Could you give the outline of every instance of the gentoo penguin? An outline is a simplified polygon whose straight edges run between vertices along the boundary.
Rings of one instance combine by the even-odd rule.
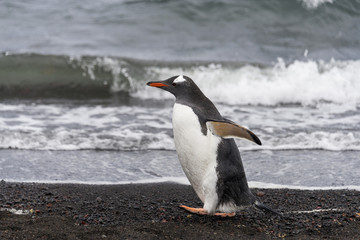
[[[196,193],[204,204],[202,208],[193,208],[182,205],[183,208],[193,213],[202,214],[224,216],[234,216],[236,211],[243,209],[244,207],[253,205],[263,210],[273,211],[257,201],[249,189],[240,154],[236,144],[233,138],[238,137],[247,139],[261,145],[259,138],[249,130],[221,116],[214,104],[206,97],[192,79],[186,76],[181,75],[172,77],[164,81],[148,82],[148,86],[160,88],[173,94],[176,98],[173,110],[172,120],[175,145],[179,160],[183,170]]]

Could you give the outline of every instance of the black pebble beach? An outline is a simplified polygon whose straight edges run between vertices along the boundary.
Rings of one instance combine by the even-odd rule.
[[[267,214],[253,208],[245,209],[232,218],[226,218],[210,216],[200,216],[189,213],[178,207],[182,204],[194,207],[201,207],[201,203],[190,186],[171,183],[114,185],[47,184],[35,183],[10,183],[4,181],[0,183],[0,239],[271,239],[275,238],[296,239],[360,239],[360,192],[351,190],[318,190],[314,191],[282,189],[251,189],[260,201],[283,213],[283,216]],[[19,215],[11,213],[10,209],[25,210],[27,214]]]

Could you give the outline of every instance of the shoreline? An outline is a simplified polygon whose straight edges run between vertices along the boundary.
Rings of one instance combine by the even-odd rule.
[[[20,184],[36,184],[61,185],[81,185],[102,186],[100,185],[106,186],[121,185],[156,184],[168,183],[169,184],[175,184],[187,186],[190,186],[190,184],[186,177],[161,177],[163,178],[151,179],[146,179],[135,181],[112,182],[110,181],[96,181],[92,182],[80,181],[43,181],[26,181],[0,180],[7,183]],[[249,188],[256,189],[284,189],[306,191],[341,190],[360,191],[360,185],[329,186],[305,186],[289,185],[273,183],[268,183],[256,181],[248,181]]]
[[[309,190],[283,189],[269,189],[251,188],[252,192],[256,195],[258,200],[274,209],[283,213],[283,217],[264,213],[252,208],[248,208],[240,212],[233,218],[225,218],[210,216],[200,216],[189,213],[178,207],[183,204],[193,207],[201,207],[202,204],[190,186],[167,182],[161,183],[114,185],[59,184],[33,183],[13,183],[1,181],[0,186],[0,218],[0,239],[31,239],[35,238],[56,239],[108,239],[131,238],[152,239],[165,238],[192,239],[196,238],[225,239],[254,238],[252,239],[288,238],[337,239],[341,238],[352,239],[357,239],[360,234],[360,192],[355,190]],[[29,214],[19,215],[11,213],[8,209],[27,210]]]

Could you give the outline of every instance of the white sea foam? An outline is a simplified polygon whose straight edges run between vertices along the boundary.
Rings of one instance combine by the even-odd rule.
[[[352,151],[360,151],[360,133],[346,133],[338,132],[332,133],[320,131],[315,131],[313,132],[302,132],[294,134],[289,134],[288,136],[276,137],[270,133],[269,135],[262,138],[263,145],[260,146],[252,144],[243,140],[236,140],[239,147],[242,151],[261,150],[315,150],[317,149],[333,151],[345,151],[343,150]],[[264,135],[258,135],[262,137]]]
[[[162,131],[155,133],[143,130],[127,129],[115,129],[105,130],[91,133],[87,129],[71,130],[61,127],[55,130],[48,132],[45,130],[30,130],[25,127],[16,131],[1,131],[2,135],[0,138],[0,148],[6,149],[9,148],[43,150],[70,150],[93,149],[116,150],[147,150],[145,149],[175,150],[173,139],[170,131]],[[318,149],[334,151],[350,151],[348,150],[360,151],[360,138],[359,133],[343,133],[339,132],[331,133],[319,131],[310,133],[302,132],[287,136],[278,136],[270,132],[267,134],[261,133],[257,133],[263,144],[259,146],[245,140],[236,140],[237,144],[241,151],[266,150],[305,150]]]
[[[320,212],[342,212],[346,210],[344,209],[340,209],[334,208],[332,209],[317,209],[309,210],[295,211],[286,212],[288,213],[303,214]]]
[[[46,180],[40,181],[42,180],[32,181],[22,181],[10,179],[5,179],[6,182],[14,182],[37,183],[60,184],[78,184],[101,185],[134,184],[146,184],[167,182],[171,182],[186,185],[190,185],[190,183],[186,177],[160,177],[162,178],[142,179],[134,181],[80,181],[66,180],[52,181]],[[283,189],[306,190],[353,190],[360,191],[360,186],[356,185],[340,186],[334,186],[312,187],[307,186],[287,185],[264,182],[249,181],[248,183],[250,188],[276,189]]]
[[[286,65],[280,57],[273,66],[265,67],[250,64],[238,67],[219,64],[214,64],[197,65],[193,67],[173,67],[144,65],[141,69],[142,74],[137,75],[130,71],[130,64],[124,60],[108,57],[87,58],[83,57],[69,59],[70,64],[83,69],[83,74],[88,75],[90,79],[104,81],[104,84],[111,84],[111,89],[116,92],[121,91],[129,91],[133,96],[144,99],[171,99],[172,95],[163,91],[149,91],[143,81],[165,79],[171,76],[184,74],[191,77],[200,87],[208,97],[214,101],[230,104],[259,105],[275,106],[281,104],[300,104],[304,106],[316,106],[326,103],[330,103],[353,109],[360,105],[360,81],[358,77],[360,73],[360,60],[339,61],[335,60],[325,61],[316,61],[310,60],[302,61],[298,60]],[[102,76],[102,72],[110,73],[109,77]],[[145,79],[137,79],[139,77]]]
[[[173,149],[173,144],[169,135],[171,127],[170,117],[171,115],[171,109],[158,110],[149,112],[147,109],[139,107],[115,107],[89,106],[71,107],[64,105],[23,105],[25,104],[12,105],[0,104],[0,148],[38,149],[39,150],[62,150],[95,149],[138,150],[152,148]]]
[[[330,186],[316,187],[289,185],[278,184],[270,183],[263,182],[249,181],[249,187],[252,188],[257,188],[276,189],[285,189],[304,190],[342,190],[346,189],[351,190],[355,190],[360,191],[360,186],[356,185],[340,186]]]
[[[79,184],[100,185],[110,185],[137,184],[145,184],[158,183],[169,182],[181,184],[186,185],[190,185],[190,183],[186,177],[163,177],[159,178],[143,179],[132,181],[82,181],[66,180],[52,181],[46,180],[24,181],[22,180],[20,181],[16,179],[5,179],[6,182],[11,182],[36,183],[59,184]]]
[[[132,107],[126,106],[117,107],[96,105],[89,106],[43,105],[5,104],[0,104],[0,148],[8,148],[50,150],[106,149],[121,150],[138,150],[155,149],[174,150],[171,119],[171,107],[157,108]],[[360,150],[360,133],[358,127],[360,116],[356,111],[345,111],[324,107],[313,108],[299,107],[259,107],[218,104],[219,109],[223,115],[241,125],[249,127],[261,140],[263,145],[259,146],[245,140],[237,140],[238,145],[242,151],[253,150],[321,149],[334,151],[351,150]]]
[[[277,63],[272,67],[264,68],[252,65],[247,65],[237,68],[232,68],[216,64],[212,64],[205,66],[200,66],[189,68],[177,68],[149,67],[147,70],[149,75],[158,77],[160,79],[165,79],[171,76],[182,74],[190,76],[200,87],[209,98],[215,101],[230,104],[236,104],[265,105],[274,106],[280,104],[298,103],[304,106],[314,106],[328,102],[344,106],[353,109],[360,104],[360,81],[358,77],[360,74],[360,61],[340,61],[332,60],[328,62],[322,61],[295,61],[287,66],[280,58]],[[145,98],[170,98],[171,94],[160,91],[149,91],[144,89],[134,93],[134,96]]]
[[[300,0],[305,6],[306,7],[309,9],[314,9],[320,6],[321,5],[328,3],[332,3],[336,0]]]
[[[30,212],[34,210],[20,210],[13,208],[0,208],[0,211],[7,211],[13,214],[18,215],[28,215],[32,213],[33,212]]]

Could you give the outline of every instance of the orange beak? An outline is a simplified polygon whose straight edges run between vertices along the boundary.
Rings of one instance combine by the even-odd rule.
[[[156,82],[151,82],[147,84],[148,86],[155,87],[164,87],[169,85],[167,85],[162,83]]]

